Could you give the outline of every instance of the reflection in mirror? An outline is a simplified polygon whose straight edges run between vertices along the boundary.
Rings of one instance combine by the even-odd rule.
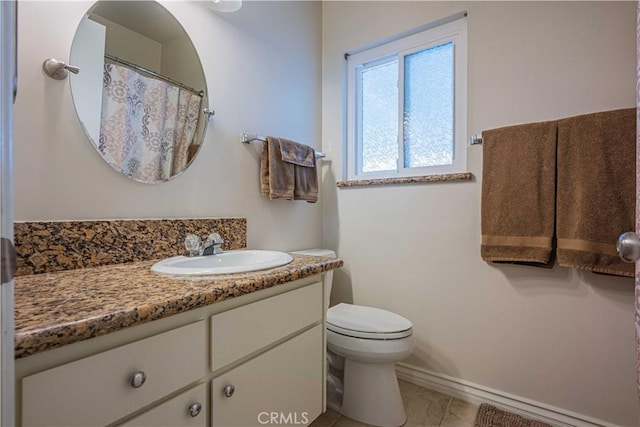
[[[202,67],[194,46],[180,23],[159,3],[152,1],[118,1],[102,0],[95,3],[79,24],[71,47],[70,63],[80,67],[80,73],[70,78],[74,106],[82,127],[95,149],[108,164],[121,174],[137,181],[148,183],[162,182],[177,176],[187,168],[197,154],[202,143],[207,122],[202,111],[207,105],[206,84]]]

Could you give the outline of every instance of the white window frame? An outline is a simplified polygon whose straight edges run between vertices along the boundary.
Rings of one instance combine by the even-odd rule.
[[[467,100],[467,19],[463,18],[437,26],[426,25],[427,29],[420,31],[408,31],[408,35],[394,38],[390,41],[347,55],[347,139],[346,162],[347,180],[354,180],[424,176],[463,172],[467,172],[466,144]],[[454,145],[453,161],[451,165],[405,168],[404,161],[403,128],[402,124],[404,105],[404,57],[413,53],[444,44],[452,41],[454,48]],[[398,162],[396,170],[369,172],[362,172],[360,159],[362,146],[359,140],[358,129],[361,118],[362,109],[359,103],[357,86],[360,79],[360,70],[382,62],[391,57],[397,58],[399,71],[398,86],[398,152]]]

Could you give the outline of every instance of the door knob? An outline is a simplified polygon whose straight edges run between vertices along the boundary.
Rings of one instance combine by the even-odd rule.
[[[640,257],[640,237],[634,232],[626,232],[621,234],[617,242],[617,252],[619,256],[623,261],[631,263],[637,261]]]

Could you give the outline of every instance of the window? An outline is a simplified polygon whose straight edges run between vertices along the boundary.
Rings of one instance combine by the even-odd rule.
[[[466,171],[466,18],[423,30],[411,31],[407,35],[349,55],[347,61],[347,178],[351,180],[418,176],[462,172]]]

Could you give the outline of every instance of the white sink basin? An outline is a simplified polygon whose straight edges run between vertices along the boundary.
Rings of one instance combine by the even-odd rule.
[[[157,273],[175,275],[188,276],[226,274],[256,271],[281,266],[289,263],[293,260],[292,256],[286,253],[277,251],[257,250],[237,250],[233,251],[227,251],[220,254],[214,255],[190,257],[180,256],[165,259],[154,264],[150,269]]]

